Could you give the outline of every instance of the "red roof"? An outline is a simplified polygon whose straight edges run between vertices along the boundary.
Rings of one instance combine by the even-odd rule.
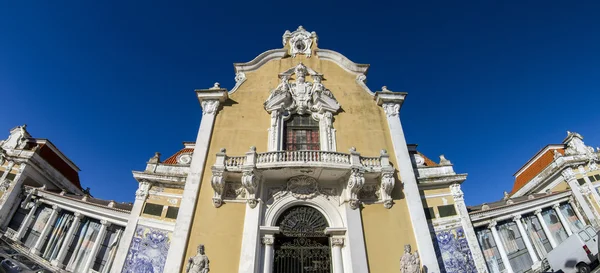
[[[58,155],[54,152],[52,148],[45,144],[40,144],[39,148],[37,152],[44,160],[59,172],[66,178],[74,185],[78,188],[82,189],[79,178],[78,171],[74,169]]]
[[[164,164],[172,165],[177,164],[177,157],[182,154],[189,153],[191,153],[195,150],[192,148],[183,148],[183,149],[179,151],[162,162]]]
[[[552,163],[554,159],[554,150],[556,150],[560,153],[564,155],[564,149],[549,149],[541,155],[526,168],[520,171],[519,175],[516,176],[515,181],[513,188],[511,192],[513,194],[524,186],[532,179],[548,166],[548,165]]]

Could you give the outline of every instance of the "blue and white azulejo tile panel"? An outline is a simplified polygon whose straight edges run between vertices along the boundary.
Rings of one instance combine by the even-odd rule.
[[[138,225],[132,240],[122,272],[127,273],[162,273],[170,244],[171,232],[139,225]]]
[[[462,227],[455,228],[438,231],[436,231],[436,239],[439,250],[440,258],[447,273],[477,273],[468,243]]]

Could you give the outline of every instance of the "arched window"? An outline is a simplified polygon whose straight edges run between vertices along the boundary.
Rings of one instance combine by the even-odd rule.
[[[284,150],[294,151],[295,150],[320,150],[319,127],[319,123],[313,119],[310,115],[293,115],[285,122],[284,129],[284,139],[283,144]]]
[[[277,223],[280,229],[281,233],[275,236],[273,268],[273,273],[330,273],[332,268],[331,263],[331,250],[329,241],[329,237],[325,234],[325,230],[328,226],[326,219],[319,211],[311,207],[305,206],[297,206],[289,209],[280,216]]]

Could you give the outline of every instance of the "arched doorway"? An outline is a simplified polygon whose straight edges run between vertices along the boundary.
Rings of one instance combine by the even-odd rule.
[[[308,206],[296,206],[290,208],[281,214],[277,221],[281,233],[275,236],[274,251],[273,273],[330,273],[332,268],[331,263],[331,249],[329,241],[329,237],[325,234],[325,230],[328,226],[326,219],[318,210]]]

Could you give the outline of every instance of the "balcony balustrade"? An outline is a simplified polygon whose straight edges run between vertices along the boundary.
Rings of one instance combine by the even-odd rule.
[[[225,171],[237,172],[241,171],[243,167],[249,167],[259,169],[263,169],[287,167],[326,167],[349,169],[358,167],[362,167],[367,172],[376,172],[381,171],[381,167],[390,166],[389,160],[389,156],[385,150],[382,150],[381,155],[377,157],[362,157],[354,148],[350,149],[350,153],[344,153],[327,151],[307,150],[285,151],[277,151],[257,153],[253,146],[245,156],[228,156],[224,148],[217,155],[217,159],[214,166]]]

